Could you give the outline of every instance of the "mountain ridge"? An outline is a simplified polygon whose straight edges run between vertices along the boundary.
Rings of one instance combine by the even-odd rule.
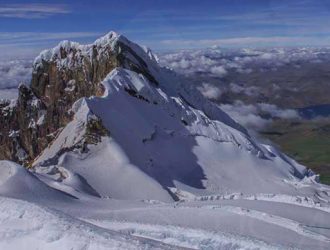
[[[5,121],[12,120],[13,126],[5,129],[12,131],[9,136],[0,138],[5,142],[2,147],[7,147],[5,159],[13,160],[26,165],[41,178],[64,183],[73,176],[79,176],[79,186],[83,187],[85,182],[100,196],[132,199],[141,198],[169,200],[180,199],[177,192],[189,192],[208,195],[217,192],[238,192],[243,188],[248,193],[254,193],[256,189],[247,183],[240,183],[238,173],[256,171],[255,175],[249,176],[251,182],[259,182],[266,191],[280,189],[292,192],[279,181],[283,178],[289,180],[308,178],[315,174],[279,152],[259,143],[249,135],[247,131],[218,107],[205,98],[183,78],[172,71],[159,65],[156,58],[149,49],[144,49],[120,35],[110,32],[92,44],[84,45],[67,41],[60,42],[55,48],[41,52],[34,62],[31,86],[20,85],[18,101],[3,116]],[[134,178],[137,182],[136,189],[128,191],[124,183]],[[267,186],[267,178],[274,179],[274,186]],[[102,175],[112,181],[106,184],[106,179],[102,180]],[[214,158],[211,163],[206,158]],[[8,109],[6,105],[1,111]],[[85,187],[81,192],[90,188]]]
[[[29,165],[34,158],[54,139],[59,129],[67,124],[72,118],[70,111],[72,104],[77,100],[82,97],[102,94],[102,87],[99,83],[111,70],[118,66],[130,68],[139,72],[143,73],[150,79],[151,75],[146,68],[146,65],[142,59],[135,59],[138,55],[129,47],[130,43],[126,38],[118,35],[114,32],[110,32],[90,45],[80,45],[77,43],[65,41],[60,43],[53,49],[43,51],[34,61],[31,84],[29,86],[21,84],[19,87],[19,96],[16,103],[6,101],[1,103],[0,122],[2,135],[0,139],[1,144],[0,159],[9,159],[27,165]],[[14,131],[15,137],[9,135]]]

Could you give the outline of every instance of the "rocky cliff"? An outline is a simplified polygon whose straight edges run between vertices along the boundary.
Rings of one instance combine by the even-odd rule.
[[[1,101],[0,106],[0,159],[7,159],[27,165],[51,143],[59,132],[73,117],[71,110],[72,104],[81,97],[98,96],[102,94],[104,90],[100,83],[108,73],[117,67],[125,68],[142,74],[157,86],[157,82],[153,77],[146,62],[131,48],[136,46],[125,38],[111,32],[89,45],[83,45],[65,40],[53,49],[43,51],[34,61],[31,85],[20,84],[19,89],[19,95],[17,101]]]

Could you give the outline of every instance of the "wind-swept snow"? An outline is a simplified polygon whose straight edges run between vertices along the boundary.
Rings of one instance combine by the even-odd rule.
[[[41,181],[36,177],[21,166],[15,163],[7,161],[0,161],[0,195],[9,197],[29,200],[38,202],[48,200],[56,202],[61,201],[67,201],[73,198],[61,192],[51,188]]]
[[[330,214],[319,210],[292,205],[279,203],[256,201],[247,201],[239,199],[233,200],[186,202],[172,205],[161,205],[150,207],[131,209],[117,209],[102,215],[92,216],[97,219],[87,220],[100,226],[111,229],[160,240],[170,244],[176,242],[183,246],[201,249],[244,249],[327,249],[330,245],[330,236],[328,230]]]
[[[113,231],[101,228],[74,218],[65,214],[27,202],[23,201],[0,197],[0,249],[14,250],[19,249],[63,249],[80,250],[89,249],[93,250],[126,249],[177,249],[172,247],[154,241],[118,233]]]
[[[198,229],[191,229],[175,226],[168,226],[127,222],[105,221],[92,220],[90,222],[104,228],[112,229],[121,232],[161,241],[168,244],[190,248],[195,249],[243,249],[277,249],[277,247],[258,240],[248,238],[230,234],[218,232],[216,233]]]

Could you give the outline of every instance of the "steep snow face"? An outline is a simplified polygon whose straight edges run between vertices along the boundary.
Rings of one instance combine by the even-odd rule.
[[[171,80],[176,81],[175,75],[165,78],[172,73],[165,71],[158,75],[160,85],[156,86],[141,74],[118,67],[110,73],[103,82],[105,89],[104,96],[83,99],[75,103],[72,110],[76,113],[73,121],[66,126],[54,142],[35,162],[35,171],[45,178],[54,171],[54,166],[60,167],[68,176],[79,175],[102,197],[109,197],[121,199],[156,199],[164,201],[183,198],[181,194],[186,192],[196,195],[206,195],[220,193],[243,192],[247,195],[258,193],[282,193],[290,195],[302,194],[284,180],[294,182],[298,180],[295,176],[305,176],[306,169],[268,147],[258,144],[237,124],[226,114],[201,97],[193,90],[176,82],[171,85]],[[88,152],[77,150],[76,146],[86,134],[86,125],[91,117],[99,118],[111,136],[104,136],[98,144],[88,146]],[[78,190],[80,189],[64,179],[60,181]],[[314,188],[307,192],[313,196]]]
[[[96,118],[89,107],[87,103],[86,99],[81,99],[72,107],[75,114],[73,121],[68,124],[62,131],[50,147],[45,149],[44,153],[36,160],[35,164],[45,166],[35,169],[37,176],[51,186],[66,192],[77,197],[83,194],[90,194],[103,197],[108,197],[126,199],[135,199],[142,198],[151,199],[157,197],[162,200],[168,201],[172,200],[168,192],[163,189],[161,185],[138,168],[131,164],[126,154],[114,139],[109,137],[103,137],[97,145],[89,145],[87,153],[81,145],[87,132],[87,125],[89,121]],[[126,185],[134,179],[135,185]]]
[[[229,122],[239,126],[224,113],[222,111],[206,101],[198,100],[198,93],[179,85],[177,87],[175,95],[168,94],[169,90],[156,87],[142,75],[125,69],[117,68],[109,74],[103,82],[106,90],[105,95],[101,98],[92,98],[88,101],[89,105],[95,114],[100,117],[112,117],[110,112],[105,110],[100,110],[104,101],[108,103],[103,105],[106,106],[118,105],[116,113],[120,112],[120,107],[129,111],[120,116],[128,116],[122,123],[127,124],[131,121],[137,120],[139,123],[135,125],[132,124],[130,129],[142,130],[138,136],[143,140],[151,139],[152,133],[157,134],[156,127],[158,126],[168,133],[177,134],[184,136],[204,136],[220,142],[229,142],[237,146],[256,154],[263,152],[258,147],[244,131],[239,131],[229,126]],[[169,81],[165,84],[171,86],[173,82]],[[209,117],[219,117],[218,121]],[[180,80],[173,78],[174,82]],[[130,108],[133,104],[136,108]],[[123,125],[118,121],[119,126]],[[202,111],[204,107],[206,112]]]

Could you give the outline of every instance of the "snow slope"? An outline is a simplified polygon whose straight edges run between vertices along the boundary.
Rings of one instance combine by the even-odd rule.
[[[304,192],[291,185],[308,173],[305,168],[270,147],[259,144],[255,141],[237,124],[233,127],[229,126],[233,122],[226,114],[222,116],[222,111],[203,99],[194,91],[178,85],[170,88],[171,81],[166,82],[169,86],[162,88],[156,86],[142,75],[128,70],[117,68],[111,72],[103,82],[106,90],[103,97],[94,97],[78,101],[73,108],[76,113],[74,120],[66,126],[51,146],[35,161],[36,173],[45,173],[57,165],[84,178],[100,196],[122,199],[156,199],[164,201],[179,199],[178,192],[188,192],[194,195],[221,194],[240,192],[250,195],[257,193],[281,193],[291,195],[297,195]],[[73,150],[60,155],[61,149],[73,147],[84,135],[89,116],[95,116],[101,119],[104,126],[110,132],[110,137],[104,137],[99,145],[90,145],[88,154]],[[191,93],[189,102],[181,93]],[[315,191],[311,187],[307,193],[313,196]],[[205,113],[196,107],[200,106],[205,107]],[[131,185],[125,185],[130,180],[135,180]],[[179,92],[170,96],[174,89]],[[166,72],[158,78],[165,78]],[[220,119],[211,119],[212,116]],[[165,87],[165,82],[160,81]]]
[[[330,206],[326,207],[324,203],[316,203],[306,197],[275,195],[264,195],[260,194],[253,197],[245,197],[239,194],[193,197],[184,201],[165,203],[153,200],[132,201],[118,200],[86,195],[81,195],[78,200],[64,195],[48,187],[24,169],[16,164],[2,160],[0,164],[1,181],[0,186],[0,249],[112,249],[174,249],[181,247],[192,249],[328,249],[330,245],[330,233],[329,229],[330,213]],[[324,187],[322,191],[330,193],[329,188]],[[17,200],[11,197],[22,199]]]
[[[69,249],[74,250],[93,249],[97,250],[122,249],[177,249],[177,248],[153,241],[115,232],[110,230],[104,229],[56,211],[27,202],[18,200],[0,197],[0,249]]]
[[[86,220],[103,227],[161,240],[165,242],[198,249],[234,249],[326,249],[330,246],[329,229],[329,212],[325,212],[315,208],[308,208],[296,205],[255,200],[249,201],[242,199],[230,200],[225,200],[179,203],[174,206],[160,205],[153,207],[130,209],[117,209],[106,214],[106,216],[97,215],[92,219]]]
[[[73,199],[65,193],[55,190],[51,188],[21,166],[15,163],[7,161],[0,161],[0,195],[14,198],[23,199],[27,199],[31,201],[39,202],[43,200],[47,200],[51,197],[51,201],[57,202],[62,201],[68,201]]]

